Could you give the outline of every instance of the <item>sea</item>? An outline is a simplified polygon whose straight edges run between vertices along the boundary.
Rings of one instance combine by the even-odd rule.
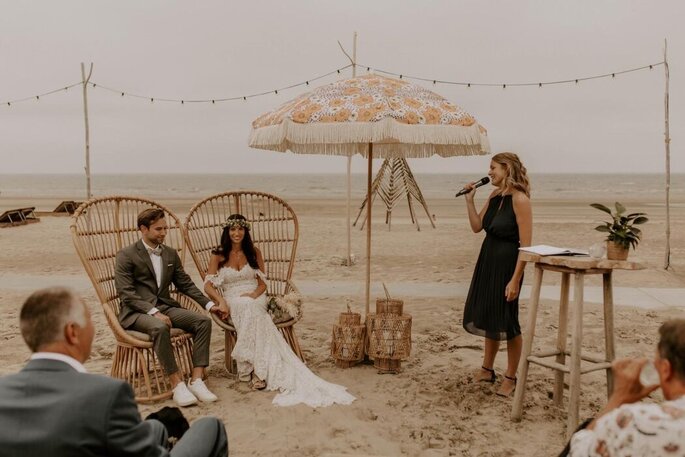
[[[91,177],[92,195],[132,195],[155,199],[200,199],[214,194],[231,190],[257,190],[293,199],[332,199],[345,198],[347,181],[346,174],[161,174],[155,175],[133,174],[96,174]],[[532,197],[538,199],[555,199],[570,200],[591,196],[611,202],[615,201],[642,200],[660,201],[665,199],[666,180],[664,174],[530,174]],[[86,179],[84,174],[0,174],[0,199],[42,198],[84,200],[86,193]],[[415,179],[426,200],[454,197],[455,193],[466,183],[478,180],[480,176],[456,174],[415,174]],[[685,174],[673,174],[671,178],[670,195],[673,202],[685,202]],[[366,188],[366,175],[354,173],[351,178],[352,197],[363,198]]]

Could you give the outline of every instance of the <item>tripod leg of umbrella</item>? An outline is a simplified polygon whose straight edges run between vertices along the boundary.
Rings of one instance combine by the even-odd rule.
[[[363,210],[366,207],[367,201],[365,198],[363,205],[360,209],[360,212],[357,218],[358,219],[360,215],[361,215]],[[365,216],[360,227],[360,230],[363,230],[367,221],[367,220],[366,216]],[[375,202],[376,194],[374,193],[372,197],[371,204],[373,205]],[[356,220],[355,223],[356,225]]]
[[[415,215],[415,213],[413,207],[411,194],[407,193],[408,204],[410,212],[410,216],[413,224],[414,223],[415,223],[417,227],[417,231],[420,231],[420,225],[418,219]]]

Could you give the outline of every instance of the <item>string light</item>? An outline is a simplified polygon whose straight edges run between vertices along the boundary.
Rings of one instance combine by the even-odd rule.
[[[10,107],[14,104],[26,101],[35,100],[40,100],[40,98],[45,96],[50,95],[61,92],[66,92],[70,88],[77,86],[82,85],[81,81],[70,85],[60,87],[60,88],[49,91],[35,95],[30,96],[11,100],[2,101],[0,104],[5,104]]]
[[[495,87],[500,87],[504,88],[511,87],[537,86],[541,88],[544,85],[554,85],[574,83],[577,84],[581,81],[583,81],[610,77],[614,78],[618,75],[634,72],[646,69],[653,69],[654,66],[664,65],[665,61],[615,72],[590,76],[587,77],[541,82],[507,83],[471,83],[467,82],[442,80],[434,78],[430,78],[414,76],[410,76],[403,73],[397,73],[388,71],[365,65],[357,64],[358,67],[366,68],[367,72],[372,71],[386,75],[396,77],[400,79],[408,79],[450,85],[456,85],[470,87],[474,86]]]
[[[176,102],[181,104],[190,103],[212,103],[239,100],[247,101],[247,99],[273,94],[300,86],[309,86],[311,82],[319,80],[334,74],[339,74],[343,71],[353,66],[366,68],[367,72],[374,72],[396,77],[400,79],[410,79],[420,81],[432,82],[433,85],[440,84],[465,86],[469,88],[473,86],[494,87],[498,86],[505,89],[509,86],[519,87],[532,86],[555,85],[573,83],[577,84],[582,81],[611,77],[614,78],[618,75],[634,72],[646,69],[652,70],[655,66],[664,65],[664,61],[615,72],[579,78],[549,81],[545,82],[509,83],[477,83],[445,80],[407,75],[403,73],[395,73],[365,65],[355,64],[350,64],[327,73],[304,81],[275,89],[251,94],[224,98],[200,99],[194,99],[190,100],[154,97],[135,94],[101,85],[100,89],[117,93],[122,97],[127,96],[136,98],[147,99],[153,104],[155,100],[163,102]],[[83,85],[83,80],[72,84],[36,95],[0,102],[10,107],[14,104],[35,99],[39,101],[41,97],[64,91],[76,86]],[[97,83],[89,82],[88,84],[93,88],[99,87]]]
[[[126,92],[120,89],[115,89],[107,86],[99,85],[100,89],[121,94],[121,96],[125,96],[137,98],[147,99],[153,102],[168,102],[184,104],[189,103],[213,103],[240,100],[246,101],[248,99],[268,95],[278,94],[279,92],[301,86],[309,86],[311,82],[324,78],[337,73],[338,74],[347,69],[352,67],[352,63],[345,66],[316,77],[308,79],[302,82],[267,91],[244,95],[222,98],[198,99],[181,99],[154,97]],[[90,82],[90,86],[95,87],[96,83]]]

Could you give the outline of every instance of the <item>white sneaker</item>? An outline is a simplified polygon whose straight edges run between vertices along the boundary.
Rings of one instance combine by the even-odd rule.
[[[184,382],[180,382],[173,390],[173,399],[175,403],[179,406],[184,407],[196,404],[198,400],[194,394],[190,391]]]
[[[197,379],[188,384],[188,388],[193,395],[198,399],[203,402],[213,402],[218,400],[218,397],[209,390],[201,379]]]

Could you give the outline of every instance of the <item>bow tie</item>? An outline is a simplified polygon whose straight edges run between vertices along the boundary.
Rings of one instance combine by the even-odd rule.
[[[148,254],[152,254],[154,255],[161,256],[162,250],[162,245],[159,245],[153,249],[148,247],[146,247]]]

